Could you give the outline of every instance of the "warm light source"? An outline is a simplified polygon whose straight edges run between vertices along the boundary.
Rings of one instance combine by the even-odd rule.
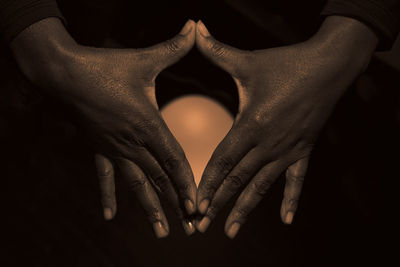
[[[205,167],[217,145],[226,135],[232,126],[233,118],[229,112],[219,103],[211,98],[199,95],[189,95],[177,99],[171,102],[162,109],[161,113],[170,130],[181,145],[192,168],[197,186],[198,185]]]

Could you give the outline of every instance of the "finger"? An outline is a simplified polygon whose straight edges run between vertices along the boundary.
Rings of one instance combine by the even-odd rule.
[[[193,234],[195,230],[193,223],[184,214],[181,204],[180,199],[175,189],[175,185],[168,174],[164,170],[157,160],[149,151],[144,148],[141,148],[136,150],[135,156],[133,156],[134,161],[138,164],[141,169],[145,172],[154,186],[159,192],[163,194],[175,212],[177,216],[182,222],[183,227],[186,233],[189,235]],[[185,202],[186,209],[194,210],[194,204],[190,206]],[[184,188],[193,191],[192,195],[195,195],[196,191],[196,187],[194,183],[194,189],[188,189],[189,187]],[[194,180],[192,176],[193,184]],[[194,196],[191,197],[194,199]]]
[[[157,190],[163,194],[175,212],[178,218],[182,220],[186,232],[190,231],[194,231],[193,223],[187,220],[188,216],[183,212],[184,206],[189,207],[188,210],[194,210],[195,204],[191,206],[183,202],[179,197],[178,193],[179,191],[174,188],[179,188],[170,178],[160,163],[164,162],[155,158],[153,151],[163,150],[164,144],[158,140],[164,139],[165,135],[161,135],[157,132],[164,125],[156,123],[161,126],[152,128],[152,130],[148,130],[148,134],[144,134],[143,140],[139,142],[137,140],[125,143],[115,143],[116,149],[121,152],[123,156],[138,165],[147,176]],[[189,170],[190,175],[184,175],[184,179],[192,185],[184,185],[185,181],[181,182],[181,188],[185,188],[188,195],[190,195],[193,202],[195,199],[196,187],[190,166],[185,168]],[[169,159],[162,165],[168,165]],[[116,158],[115,162],[122,158]],[[173,181],[177,180],[175,176]],[[182,163],[178,162],[180,166]]]
[[[282,172],[283,168],[280,163],[276,161],[267,165],[261,169],[247,186],[241,194],[236,202],[234,207],[228,217],[225,226],[225,234],[232,239],[236,236],[241,227],[244,223],[250,213],[257,205],[263,198],[268,190],[272,184],[279,176]]]
[[[220,209],[224,207],[231,197],[235,195],[239,190],[241,188],[258,172],[260,168],[266,164],[267,159],[264,150],[260,150],[256,148],[254,148],[242,159],[226,177],[223,182],[217,190],[206,213],[205,217],[198,223],[197,228],[200,232],[205,232],[208,227],[210,223],[215,217]]]
[[[130,161],[126,160],[118,160],[118,165],[120,172],[122,176],[127,182],[130,189],[134,192],[136,197],[143,208],[148,219],[151,224],[152,224],[154,232],[157,238],[162,238],[166,237],[169,233],[169,226],[166,217],[162,208],[158,197],[156,193],[150,183],[148,179],[143,172],[137,165]]]
[[[249,51],[241,50],[220,42],[215,39],[211,35],[208,30],[205,26],[202,21],[198,21],[196,29],[196,44],[201,53],[203,54],[210,60],[215,64],[236,78],[239,78],[241,70],[242,65],[250,55]]]
[[[146,49],[151,54],[153,59],[154,67],[157,71],[157,74],[169,66],[173,65],[183,57],[191,50],[195,43],[195,33],[196,23],[192,20],[188,20],[178,35],[166,41],[153,46]]]
[[[178,195],[171,181],[159,163],[145,147],[136,149],[135,153],[132,157],[132,161],[134,161],[143,171],[151,181],[157,190],[165,196],[169,203],[173,208],[179,219],[183,219],[183,213],[180,206],[179,199]]]
[[[216,191],[226,176],[252,148],[252,144],[248,138],[242,138],[242,135],[237,128],[233,128],[217,147],[214,152],[205,169],[197,191],[197,209],[201,214],[205,214]]]
[[[112,163],[107,158],[100,154],[95,154],[95,161],[100,188],[101,194],[101,201],[103,208],[104,218],[107,220],[111,220],[115,216],[117,208],[116,205],[115,188],[114,173],[114,169]]]
[[[308,167],[309,157],[307,157],[299,160],[290,166],[289,167],[286,172],[286,182],[284,192],[284,196],[281,207],[281,217],[282,221],[286,224],[291,224],[293,220],[294,215],[297,209],[298,203],[300,196],[304,180]]]
[[[155,135],[160,138],[150,138],[147,142],[150,151],[161,167],[169,177],[176,190],[179,194],[180,200],[190,216],[196,212],[196,196],[197,188],[191,168],[183,150],[164,122],[161,126],[158,130],[160,132]]]

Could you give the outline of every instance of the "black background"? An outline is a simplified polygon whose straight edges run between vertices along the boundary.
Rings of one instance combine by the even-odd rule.
[[[280,221],[279,212],[283,189],[283,178],[276,183],[243,227],[235,240],[231,241],[223,234],[223,225],[230,206],[221,213],[205,234],[196,234],[189,238],[185,236],[180,224],[166,207],[171,229],[170,237],[157,241],[135,197],[117,181],[118,213],[112,223],[103,220],[92,152],[74,125],[69,111],[55,99],[44,95],[23,78],[5,45],[0,52],[0,136],[1,221],[6,224],[1,228],[1,240],[5,254],[0,260],[1,266],[358,266],[375,262],[382,265],[388,258],[397,220],[396,193],[395,183],[399,178],[400,80],[398,71],[374,57],[365,73],[353,85],[339,103],[321,135],[313,154],[298,211],[293,226],[284,226]],[[68,30],[80,44],[104,47],[145,47],[170,38],[179,31],[187,19],[202,19],[215,37],[222,41],[243,49],[258,49],[290,44],[305,40],[315,32],[321,21],[319,15],[323,1],[195,1],[165,1],[159,4],[152,1],[82,1],[58,1],[68,24]],[[180,62],[161,73],[157,80],[157,95],[160,106],[182,94],[197,93],[213,96],[235,114],[238,100],[234,83],[228,75],[211,64],[194,49]]]

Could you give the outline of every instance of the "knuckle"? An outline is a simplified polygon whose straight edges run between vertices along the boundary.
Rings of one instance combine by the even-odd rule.
[[[298,204],[298,199],[297,199],[292,198],[288,200],[288,203],[292,206],[297,206]]]
[[[252,126],[255,130],[260,131],[264,129],[266,124],[266,120],[265,116],[262,115],[258,113],[254,115],[252,119]]]
[[[207,217],[209,217],[212,221],[215,218],[217,214],[220,209],[219,205],[215,203],[211,204],[207,211]]]
[[[159,221],[161,220],[161,216],[160,215],[161,211],[156,207],[151,208],[153,209],[145,210],[146,217],[150,220],[148,221],[154,222]]]
[[[129,184],[129,189],[135,192],[139,191],[144,189],[147,184],[147,181],[144,179],[136,179],[132,181]]]
[[[257,194],[261,196],[265,196],[272,184],[271,181],[267,180],[261,180],[259,181],[255,181],[254,184],[254,189]]]
[[[180,167],[181,163],[181,159],[180,161],[175,155],[170,155],[164,159],[164,164],[165,168],[167,171],[171,171],[175,170]]]
[[[248,212],[243,208],[239,207],[235,207],[237,208],[234,208],[233,213],[236,218],[240,218],[245,220],[248,216]]]
[[[153,136],[154,133],[159,133],[160,126],[160,122],[155,115],[153,111],[153,110],[149,111],[148,111],[140,113],[137,118],[133,123],[134,123],[134,131],[130,131],[140,136]]]
[[[228,190],[234,193],[241,187],[242,187],[244,183],[241,177],[240,176],[232,175],[233,176],[229,176],[224,180],[224,184]]]
[[[215,183],[214,179],[209,179],[206,178],[203,183],[202,188],[203,189],[205,194],[210,195],[212,195],[217,189],[217,183]]]
[[[113,174],[113,170],[110,168],[111,169],[106,168],[108,169],[99,169],[98,172],[98,178],[102,179],[106,179],[110,178]]]
[[[290,199],[285,199],[286,204],[292,209],[296,209],[298,205],[299,200],[294,198],[288,198]]]
[[[287,180],[294,183],[303,183],[305,178],[305,176],[303,174],[296,171],[293,171],[287,170],[286,175]]]
[[[121,135],[122,139],[126,141],[126,143],[127,143],[136,147],[143,147],[145,144],[146,143],[133,132],[134,131],[128,130],[123,130],[122,132],[121,130]]]
[[[232,169],[233,165],[233,160],[231,158],[227,157],[220,157],[220,158],[216,160],[215,164],[218,169],[221,170],[225,173],[229,172]]]
[[[222,57],[224,56],[226,52],[224,48],[220,43],[214,42],[211,46],[210,48],[215,57]]]
[[[180,41],[176,38],[169,40],[165,42],[165,47],[167,51],[171,53],[175,53],[180,50],[181,46],[181,45]]]
[[[168,178],[165,174],[161,174],[154,177],[153,176],[153,180],[156,186],[162,191],[166,191],[169,186],[169,182],[170,183]]]
[[[181,183],[177,186],[180,193],[183,194],[187,194],[187,192],[189,192],[191,188],[191,185],[189,183],[185,182]]]
[[[113,196],[112,194],[107,192],[108,193],[104,193],[103,192],[101,201],[103,205],[107,204],[113,201]]]

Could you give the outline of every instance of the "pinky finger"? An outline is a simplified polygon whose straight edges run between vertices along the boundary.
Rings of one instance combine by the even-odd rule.
[[[100,188],[101,194],[101,200],[103,208],[104,218],[107,220],[111,220],[115,216],[117,208],[116,205],[115,189],[114,174],[114,168],[112,164],[109,159],[100,154],[95,154],[95,161]]]
[[[291,224],[293,220],[294,215],[297,209],[298,203],[307,169],[308,167],[309,157],[306,157],[299,160],[290,166],[288,168],[286,172],[286,182],[284,192],[284,196],[281,207],[281,217],[282,221],[286,224]]]

